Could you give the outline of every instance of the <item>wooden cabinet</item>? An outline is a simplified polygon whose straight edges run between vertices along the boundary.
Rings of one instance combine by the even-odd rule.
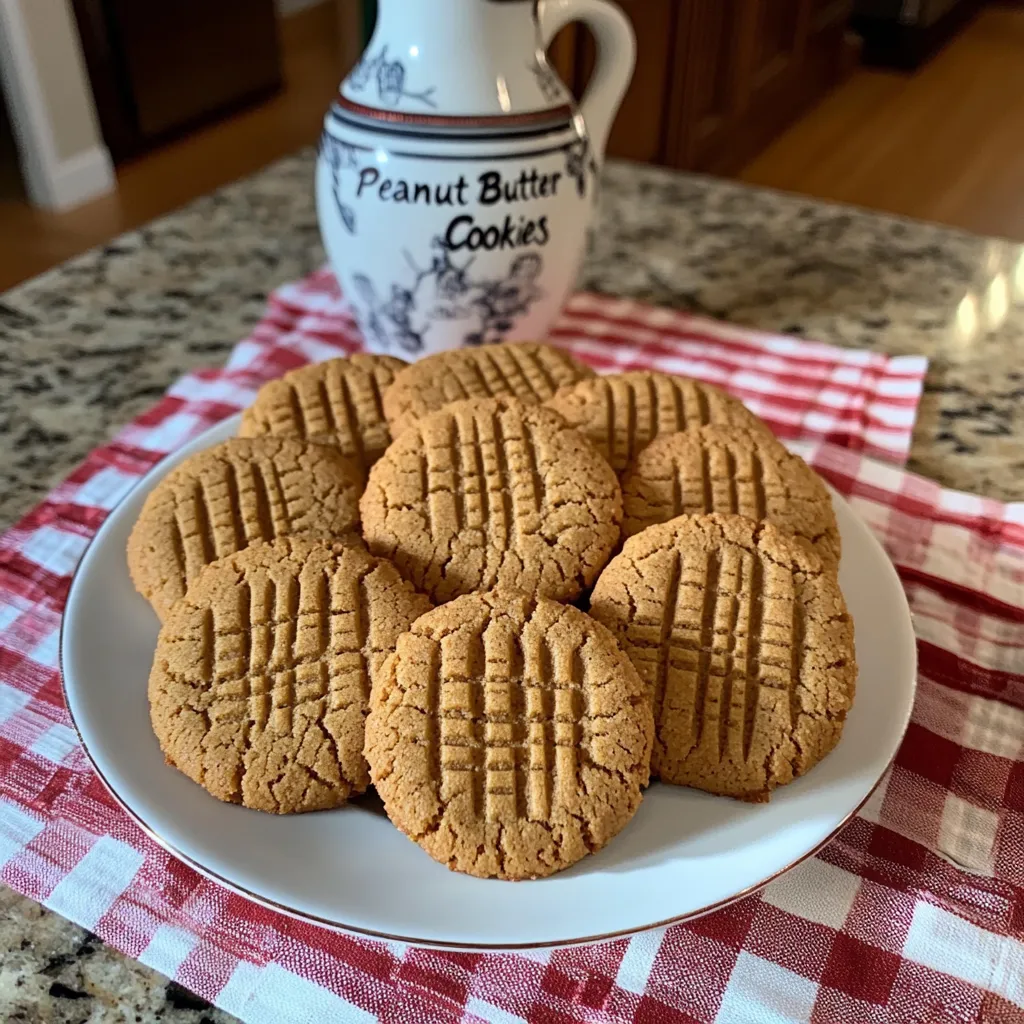
[[[608,144],[611,155],[724,174],[738,170],[824,94],[852,68],[856,52],[846,31],[854,0],[619,0],[637,29],[639,55],[636,76]],[[574,39],[559,39],[556,63],[578,93],[582,91],[593,65],[593,49],[586,32],[577,29]]]
[[[740,0],[726,0],[720,3],[691,0],[681,7],[675,31],[675,64],[670,102],[665,110],[665,127],[669,142],[669,162],[676,166],[697,169],[706,168],[736,135],[735,126],[744,109],[752,37],[743,21],[749,13],[742,9]]]

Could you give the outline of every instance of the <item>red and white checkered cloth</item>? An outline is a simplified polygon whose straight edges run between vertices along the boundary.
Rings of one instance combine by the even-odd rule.
[[[591,295],[576,297],[556,332],[557,341],[598,367],[656,366],[713,380],[740,395],[783,436],[808,439],[808,457],[852,502],[882,540],[899,568],[915,611],[922,671],[913,721],[894,768],[863,811],[823,853],[733,907],[690,923],[594,947],[524,954],[453,954],[349,937],[285,918],[207,881],[151,843],[118,808],[88,767],[63,706],[57,663],[60,619],[73,568],[105,515],[157,458],[249,400],[259,383],[295,365],[357,348],[358,338],[330,278],[322,274],[276,294],[263,324],[235,350],[226,370],[196,374],[180,381],[160,404],[87,459],[46,501],[0,540],[0,879],[248,1021],[531,1024],[711,1022],[1007,1022],[1024,1020],[1024,509],[944,490],[891,465],[905,460],[925,368],[922,358],[895,359],[764,335]]]

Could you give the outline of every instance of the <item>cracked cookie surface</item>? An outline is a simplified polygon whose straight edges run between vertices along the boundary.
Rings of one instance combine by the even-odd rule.
[[[272,436],[294,437],[336,447],[346,456],[355,460],[365,473],[391,442],[391,433],[384,414],[383,396],[397,375],[407,364],[394,357],[358,353],[346,358],[338,358],[300,368],[266,384],[260,389],[253,404],[244,411],[239,433],[240,437]]]
[[[829,491],[819,475],[781,443],[763,431],[736,427],[709,426],[655,438],[631,463],[622,478],[624,505],[624,534],[627,538],[653,525],[687,514],[738,514],[754,520],[768,522],[809,545],[828,565],[838,565],[841,541]]]
[[[647,684],[653,705],[656,732],[651,773],[665,781],[753,801],[768,800],[772,789],[805,773],[836,746],[853,699],[857,675],[853,626],[835,575],[817,556],[774,527],[737,516],[683,516],[631,537],[601,576],[592,596],[591,615],[612,631]]]
[[[268,812],[289,813],[335,808],[366,789],[370,777],[363,753],[365,720],[371,686],[399,636],[431,606],[386,562],[357,547],[285,538],[270,544],[258,544],[207,567],[169,614],[160,632],[149,682],[150,719],[167,761],[219,799]]]
[[[366,732],[366,753],[373,781],[393,823],[443,865],[481,877],[521,879],[548,876],[599,850],[627,824],[639,805],[648,777],[653,724],[644,684],[609,632],[578,609],[520,595],[473,594],[421,616],[401,638],[374,684]]]
[[[364,479],[357,465],[334,448],[290,439],[268,437],[255,439],[233,439],[189,457],[162,480],[148,496],[130,536],[127,549],[129,569],[136,588],[150,602],[161,620],[205,565],[245,548],[248,544],[304,533],[338,539],[359,529],[358,504]]]
[[[547,345],[523,342],[495,344],[443,352],[419,361],[402,371],[384,397],[384,409],[395,438],[413,423],[455,401],[478,398],[513,397],[527,404],[539,404],[550,398],[563,386],[593,376],[593,371],[561,350]]]
[[[596,579],[619,540],[622,509],[620,484],[610,467],[583,436],[567,428],[556,412],[505,398],[457,402],[421,420],[400,435],[372,470],[360,504],[364,538],[372,552],[392,559],[405,576],[439,603],[464,594],[508,586],[533,595],[573,600]]]
[[[568,424],[586,435],[619,473],[657,436],[707,425],[733,425],[764,431],[769,429],[738,400],[710,385],[691,379],[657,372],[638,371],[592,378],[563,388],[544,404],[561,414]]]

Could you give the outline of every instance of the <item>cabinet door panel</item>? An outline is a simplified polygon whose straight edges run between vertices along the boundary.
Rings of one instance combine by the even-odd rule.
[[[681,0],[676,59],[677,65],[672,96],[670,161],[677,167],[721,173],[735,172],[837,82],[848,66],[849,54],[844,35],[853,0]]]
[[[755,11],[754,24],[754,63],[752,71],[752,88],[755,92],[788,74],[794,74],[806,39],[807,3],[779,3],[774,0],[758,0]]]
[[[698,136],[705,137],[712,133],[717,125],[730,115],[742,101],[737,75],[740,54],[737,45],[737,27],[741,23],[735,4],[702,4],[695,5],[689,33],[690,39],[687,65],[684,70],[684,79],[689,95],[690,109]]]
[[[672,118],[675,127],[673,146],[675,161],[683,166],[699,166],[707,153],[715,149],[723,132],[743,108],[748,95],[749,60],[747,52],[753,34],[740,32],[749,17],[750,0],[690,0],[683,5],[677,30],[676,51],[677,70],[674,79]]]
[[[810,30],[812,34],[818,32],[827,27],[837,25],[844,29],[849,22],[853,7],[853,0],[811,0],[810,21]]]

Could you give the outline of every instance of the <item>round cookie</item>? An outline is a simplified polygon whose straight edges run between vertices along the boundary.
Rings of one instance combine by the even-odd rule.
[[[560,387],[594,376],[593,371],[559,349],[536,343],[502,343],[443,352],[419,361],[403,370],[384,396],[384,410],[395,438],[415,421],[455,401],[475,398],[514,397],[527,404],[539,404],[552,397]]]
[[[621,493],[617,478],[607,463],[581,435],[568,429],[554,412],[506,398],[462,401],[423,418],[401,434],[371,471],[360,505],[364,537],[372,552],[392,559],[405,576],[439,603],[463,594],[506,586],[535,595],[571,601],[595,580],[620,539]]]
[[[346,358],[338,358],[300,368],[266,384],[260,389],[254,402],[243,414],[239,437],[253,437],[267,435],[295,437],[335,446],[345,455],[358,461],[365,473],[388,446],[392,437],[383,410],[383,394],[407,363],[392,357],[358,353]]]
[[[664,781],[752,801],[768,800],[771,790],[805,773],[836,746],[854,695],[857,673],[852,622],[835,576],[816,555],[774,527],[737,516],[686,516],[652,527],[629,539],[601,576],[592,595],[591,615],[611,629],[647,684],[653,701],[656,733],[651,773]]]
[[[399,640],[373,687],[365,748],[373,782],[393,823],[443,865],[480,877],[523,879],[552,875],[600,849],[626,825],[640,804],[642,788],[647,785],[653,722],[643,683],[608,631],[578,609],[520,595],[473,594],[421,616]]]
[[[365,719],[371,686],[400,635],[431,606],[385,561],[373,558],[361,547],[323,544],[300,539],[285,539],[257,545],[208,566],[171,611],[160,632],[149,682],[151,721],[166,760],[219,799],[267,812],[288,813],[335,808],[366,789],[370,780],[363,752]]]
[[[129,571],[136,588],[151,604],[161,620],[205,565],[242,549],[252,543],[305,532],[335,539],[358,529],[358,505],[363,479],[359,466],[335,449],[288,438],[233,439],[187,458],[154,488],[147,498],[127,544]]]
[[[808,544],[828,565],[837,566],[842,546],[830,494],[822,479],[801,459],[765,431],[736,427],[709,426],[656,438],[631,463],[622,478],[624,502],[624,535],[629,537],[655,524],[666,522],[684,514],[738,514],[754,520],[768,522]]]
[[[545,404],[562,415],[570,425],[584,433],[619,473],[657,436],[707,425],[734,425],[765,431],[769,429],[740,402],[714,387],[692,379],[654,372],[639,371],[593,378],[561,389]]]

